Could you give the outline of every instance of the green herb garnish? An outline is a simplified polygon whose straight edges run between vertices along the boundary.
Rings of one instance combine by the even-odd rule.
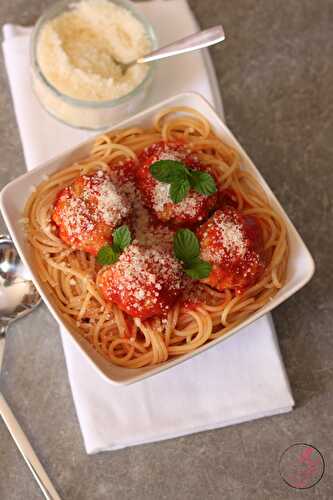
[[[184,272],[193,279],[197,280],[200,279],[207,278],[211,271],[212,267],[210,263],[203,260],[199,257],[200,253],[200,247],[199,242],[194,232],[188,229],[181,229],[176,232],[173,242],[174,252],[177,259],[184,262]]]
[[[195,280],[200,279],[207,278],[209,275],[211,271],[212,267],[210,263],[199,258],[197,258],[190,262],[191,267],[185,267],[184,269],[185,273],[193,279]]]
[[[216,192],[217,190],[214,179],[211,175],[206,172],[198,171],[191,171],[191,186],[198,192],[204,195],[208,196]]]
[[[153,176],[154,177],[161,182],[166,183],[172,184],[174,182],[183,180],[188,177],[187,168],[184,164],[178,161],[172,160],[159,160],[150,165],[150,171]]]
[[[115,250],[116,251],[120,253],[130,244],[132,239],[130,231],[127,225],[123,225],[116,229],[113,234],[113,245],[112,245]]]
[[[173,160],[160,160],[153,163],[150,167],[150,171],[153,177],[160,182],[170,184],[170,198],[174,203],[178,203],[187,196],[188,193],[191,187],[198,193],[208,196],[216,192],[217,190],[214,178],[209,173],[195,170],[189,168],[181,162]]]
[[[176,182],[171,184],[169,194],[171,199],[174,203],[178,203],[182,201],[187,195],[189,193],[190,187],[190,183],[188,179],[185,179],[177,183]]]
[[[112,245],[107,244],[102,247],[99,251],[96,258],[97,262],[102,265],[108,265],[113,264],[118,261],[120,255],[125,248],[130,244],[132,239],[130,231],[127,225],[123,225],[116,229],[113,234],[113,241]]]

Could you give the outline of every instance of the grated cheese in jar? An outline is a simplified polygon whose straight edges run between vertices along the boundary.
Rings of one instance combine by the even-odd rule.
[[[147,65],[135,65],[131,67],[123,74],[120,66],[117,62],[128,63],[142,56],[152,48],[143,25],[129,10],[106,0],[83,0],[73,6],[72,10],[65,12],[47,22],[41,30],[37,45],[37,60],[44,75],[50,83],[65,95],[78,99],[95,101],[116,99],[129,93],[142,82],[148,71]]]

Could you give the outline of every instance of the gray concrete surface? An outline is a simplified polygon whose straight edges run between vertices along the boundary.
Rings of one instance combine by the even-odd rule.
[[[333,105],[332,101],[333,83],[332,49],[333,1],[327,0],[189,0],[203,27],[222,21],[228,35],[227,43],[213,49],[212,53],[224,99],[227,122],[269,182],[307,243],[316,260],[317,272],[311,284],[276,310],[274,316],[284,359],[296,401],[296,410],[289,414],[164,442],[89,457],[85,453],[70,393],[61,345],[56,325],[44,307],[12,328],[7,342],[1,388],[9,401],[59,490],[65,500],[156,500],[200,500],[333,499],[333,431],[333,385],[332,284],[333,214],[332,201]],[[319,447],[326,459],[327,468],[324,478],[316,487],[305,491],[292,490],[283,483],[278,472],[278,459],[283,449],[296,442],[307,442]],[[41,498],[40,492],[15,447],[4,425],[0,421],[0,500],[29,500]],[[25,170],[22,153],[4,69],[1,64],[0,165],[2,186]],[[0,22],[33,23],[41,11],[52,0],[0,0]]]

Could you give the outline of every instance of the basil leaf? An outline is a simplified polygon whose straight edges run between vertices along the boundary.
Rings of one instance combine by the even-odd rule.
[[[194,259],[199,256],[200,250],[199,242],[195,234],[191,230],[187,229],[180,229],[175,234],[173,243],[174,249],[174,253],[177,259],[184,261],[186,264],[191,262]]]
[[[107,244],[107,245],[103,246],[99,251],[96,258],[97,262],[102,265],[107,265],[114,264],[119,259],[120,253],[120,252],[115,251],[113,247]]]
[[[200,171],[193,171],[193,169],[190,173],[190,182],[192,188],[199,193],[207,196],[212,194],[216,192],[217,190],[214,178],[209,173]]]
[[[171,184],[170,188],[169,193],[171,199],[174,203],[178,203],[182,201],[187,195],[188,194],[190,189],[190,185],[189,181],[186,179],[184,180],[179,182],[175,182]]]
[[[197,280],[207,278],[209,275],[212,269],[212,267],[210,263],[199,258],[196,259],[190,263],[190,267],[184,268],[184,272],[193,279]]]
[[[131,242],[131,234],[129,229],[127,225],[123,225],[116,229],[113,233],[113,248],[116,252],[120,252],[124,250]]]
[[[150,171],[153,177],[157,180],[161,182],[170,184],[181,181],[186,179],[189,174],[188,170],[184,164],[178,161],[170,160],[160,160],[153,163],[150,167]]]

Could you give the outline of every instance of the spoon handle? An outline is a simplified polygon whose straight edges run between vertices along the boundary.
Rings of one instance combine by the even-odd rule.
[[[137,60],[137,63],[145,63],[192,51],[200,49],[220,42],[225,39],[225,34],[222,25],[219,25],[196,33],[156,50]]]
[[[48,477],[42,465],[36,455],[22,429],[1,393],[0,394],[0,413],[6,425],[18,448],[40,487],[44,495],[47,500],[61,500],[60,496],[59,496]]]

